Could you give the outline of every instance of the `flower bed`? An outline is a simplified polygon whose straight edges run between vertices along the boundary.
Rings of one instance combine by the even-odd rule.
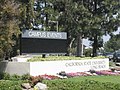
[[[44,74],[46,75],[41,75],[41,78],[49,80],[55,79],[59,79],[59,77],[58,76],[50,75]]]
[[[61,72],[56,75],[48,75],[46,74],[32,77],[32,81],[34,82],[40,80],[40,81],[43,80],[49,80],[58,79],[66,77],[69,78],[74,77],[85,76],[89,76],[102,75],[120,75],[120,72],[115,71],[114,73],[112,70],[102,70],[100,71],[95,71],[81,72],[73,72],[69,73]]]
[[[70,77],[81,76],[90,76],[90,74],[83,72],[78,72],[74,73],[69,73],[65,74],[68,76],[66,77]]]
[[[114,72],[110,70],[102,70],[100,71],[94,71],[94,73],[92,72],[83,72],[69,73],[65,74],[69,77],[83,76],[87,76],[100,75],[120,75],[120,72],[116,72],[118,71]]]
[[[96,74],[99,75],[120,75],[120,72],[116,72],[108,71],[102,70],[104,71],[96,71]]]

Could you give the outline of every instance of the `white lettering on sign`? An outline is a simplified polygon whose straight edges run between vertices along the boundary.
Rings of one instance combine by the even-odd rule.
[[[50,38],[62,38],[62,37],[61,33],[55,33],[47,32],[47,37]]]
[[[91,69],[96,69],[105,68],[107,66],[105,65],[106,63],[104,60],[98,61],[91,60],[93,61],[89,61],[77,62],[73,62],[65,63],[66,68],[67,67],[71,67],[82,66],[90,66]]]
[[[27,34],[31,37],[41,37],[45,38],[46,36],[46,32],[33,32],[31,31]]]
[[[62,38],[62,34],[60,33],[48,32],[35,32],[31,31],[28,33],[29,37],[35,37],[48,38]]]
[[[95,70],[96,69],[103,69],[107,67],[104,65],[94,65],[96,66],[91,66],[91,69]]]
[[[71,63],[66,63],[65,66],[67,67],[71,66],[69,67],[74,66],[82,66],[84,64],[81,62],[69,62]]]

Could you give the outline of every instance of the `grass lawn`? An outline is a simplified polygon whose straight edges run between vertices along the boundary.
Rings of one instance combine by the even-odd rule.
[[[65,79],[51,80],[44,80],[49,82],[53,81],[51,82],[58,81],[68,81],[75,82],[79,82],[87,80],[92,80],[101,82],[105,83],[108,82],[118,84],[120,84],[120,76],[82,76],[80,77],[76,77]]]
[[[120,90],[120,76],[84,76],[80,77],[77,77],[65,79],[48,80],[43,81],[43,83],[47,84],[47,85],[49,88],[49,90]]]
[[[101,82],[109,82],[117,84],[120,84],[120,76],[87,76],[85,77],[76,77],[68,79],[66,80],[70,81],[68,80],[75,82],[79,82],[83,81],[87,79],[88,80],[93,80]]]

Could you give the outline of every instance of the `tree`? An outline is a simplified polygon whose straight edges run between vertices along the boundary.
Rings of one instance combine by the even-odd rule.
[[[34,21],[35,26],[39,27],[40,26],[42,27],[38,29],[49,31],[53,31],[54,29],[54,32],[57,28],[56,29],[57,24],[57,20],[58,22],[57,18],[59,14],[58,12],[54,10],[54,2],[56,1],[52,0],[36,0],[35,5],[35,23]]]
[[[75,30],[74,32],[76,32],[76,35],[78,38],[78,47],[80,47],[79,45],[80,45],[82,37],[87,37],[93,42],[92,47],[93,45],[93,57],[96,56],[97,56],[97,50],[99,47],[99,39],[101,39],[102,35],[106,34],[110,34],[111,32],[116,31],[118,27],[120,24],[120,8],[120,4],[119,0],[80,0],[82,1],[74,0],[66,0],[66,4],[65,11],[66,11],[65,15],[67,15],[67,19],[66,22],[68,22],[64,25],[68,26],[67,29],[70,28],[68,32]],[[79,53],[79,50],[80,48],[77,49]],[[80,56],[79,54],[78,56]]]
[[[98,39],[103,35],[108,33],[109,34],[114,31],[116,31],[119,25],[120,25],[119,21],[120,23],[119,19],[120,21],[119,17],[120,19],[120,11],[119,13],[120,9],[120,4],[119,0],[92,0],[88,2],[88,9],[91,13],[92,14],[91,17],[92,19],[91,24],[91,28],[89,29],[90,31],[90,40],[94,41],[93,42],[93,56],[96,56],[97,55],[98,43]]]
[[[89,28],[85,26],[87,25],[87,26],[89,25],[90,13],[84,6],[83,4],[83,0],[82,1],[68,0],[58,0],[60,1],[56,1],[53,5],[54,5],[54,9],[58,11],[60,13],[59,16],[59,29],[62,31],[66,31],[68,34],[68,47],[71,48],[73,44],[73,42],[77,40],[77,56],[81,56],[82,52],[81,54],[81,48],[80,48],[82,45],[82,41],[81,39],[86,36],[87,36],[87,33],[86,33],[88,29]]]
[[[20,21],[21,21],[20,25],[19,25],[21,29],[33,29],[34,17],[34,2],[36,1],[32,0],[15,0],[19,2],[20,2]]]
[[[19,28],[19,18],[18,20],[19,12],[19,4],[17,3],[13,0],[7,1],[9,0],[2,0],[0,3],[0,12],[1,10],[0,17],[0,58],[6,57],[7,55],[7,57],[10,56],[10,52],[12,51],[12,47],[16,44],[16,42],[13,37],[17,37],[19,34],[20,33]]]
[[[120,49],[120,34],[116,34],[118,35],[112,35],[110,39],[109,38],[109,42],[108,40],[104,45],[104,48],[106,52],[115,52],[115,51]]]

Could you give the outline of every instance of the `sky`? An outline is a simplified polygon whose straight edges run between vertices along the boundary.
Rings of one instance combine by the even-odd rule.
[[[83,39],[83,43],[84,45],[89,47],[90,45],[90,41],[87,39]],[[108,35],[104,36],[106,35],[103,36],[103,41],[104,43],[108,41],[110,38],[110,36]],[[115,35],[120,33],[120,26],[116,32],[113,32]]]

